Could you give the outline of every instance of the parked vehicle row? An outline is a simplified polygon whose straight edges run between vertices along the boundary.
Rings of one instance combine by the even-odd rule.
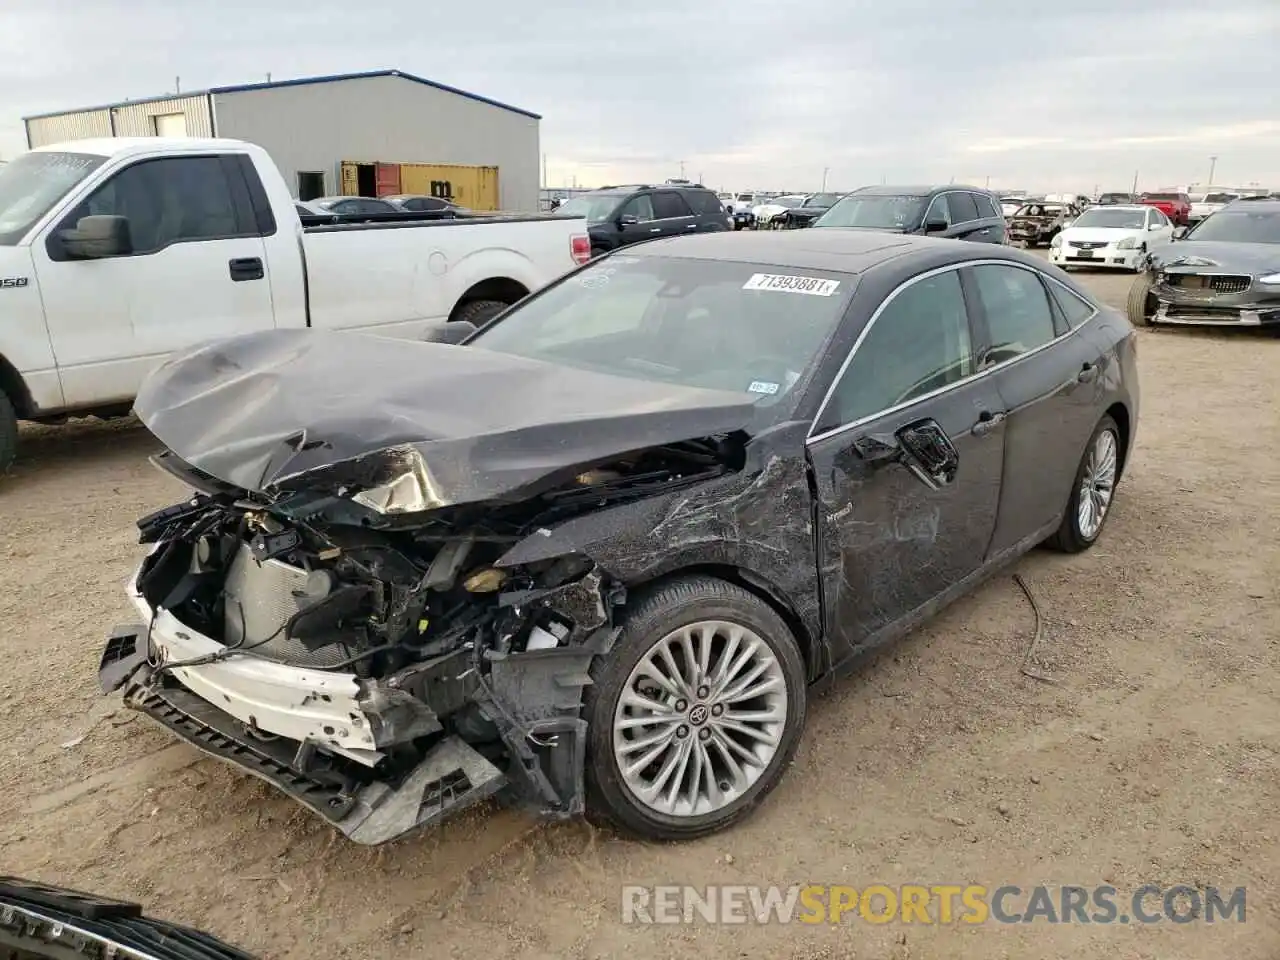
[[[172,352],[208,340],[252,331],[295,328],[360,329],[390,337],[417,338],[429,323],[449,318],[481,322],[590,257],[586,221],[562,216],[432,219],[432,213],[354,214],[351,222],[301,216],[279,171],[262,148],[238,141],[148,137],[87,140],[33,150],[0,168],[0,294],[5,322],[0,327],[0,470],[14,458],[18,418],[56,423],[70,415],[116,416],[127,413],[143,379]]]
[[[1174,225],[1158,208],[1142,205],[1098,205],[1083,212],[1059,231],[1050,242],[1049,261],[1067,269],[1076,266],[1137,270],[1150,247],[1174,240]]]

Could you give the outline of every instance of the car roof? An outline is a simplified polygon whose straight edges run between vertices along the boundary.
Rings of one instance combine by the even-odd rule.
[[[756,264],[785,269],[812,269],[853,274],[863,273],[894,259],[911,256],[955,262],[977,259],[1003,259],[1044,268],[1045,261],[1011,247],[849,228],[816,227],[802,230],[703,233],[651,240],[623,248],[625,256],[705,260]]]
[[[1115,210],[1140,212],[1145,212],[1152,209],[1150,206],[1141,204],[1107,204],[1108,210]]]
[[[883,196],[926,196],[933,193],[947,191],[963,191],[991,195],[991,191],[962,184],[934,185],[890,185],[881,184],[861,187],[852,192],[856,194]]]
[[[1238,209],[1247,209],[1251,212],[1255,211],[1275,213],[1280,213],[1280,199],[1268,198],[1247,198],[1241,197],[1226,204],[1223,209],[1234,207]],[[1244,201],[1242,206],[1236,206]]]

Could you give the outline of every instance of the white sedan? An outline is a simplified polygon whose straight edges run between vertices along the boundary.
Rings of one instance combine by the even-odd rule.
[[[772,218],[790,209],[800,207],[809,195],[782,195],[768,200],[752,208],[756,226],[761,227],[766,226]]]
[[[1051,262],[1061,267],[1082,266],[1137,270],[1139,258],[1153,245],[1173,240],[1173,226],[1170,220],[1157,208],[1138,205],[1108,205],[1090,207],[1056,235],[1051,242],[1049,256]]]

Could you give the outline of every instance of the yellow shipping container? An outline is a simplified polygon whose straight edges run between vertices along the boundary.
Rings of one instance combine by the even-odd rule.
[[[451,199],[456,204],[477,211],[497,211],[500,205],[499,168],[495,166],[480,166],[437,164],[402,163],[400,167],[401,193],[435,196]]]

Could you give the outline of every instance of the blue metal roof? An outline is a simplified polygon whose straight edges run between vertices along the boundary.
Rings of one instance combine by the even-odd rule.
[[[185,97],[193,97],[260,90],[381,77],[397,77],[538,120],[542,118],[539,114],[467,91],[398,70],[386,69],[380,70],[302,78],[287,80],[214,87],[67,110],[61,110],[25,116],[23,120],[32,120],[162,101]]]

